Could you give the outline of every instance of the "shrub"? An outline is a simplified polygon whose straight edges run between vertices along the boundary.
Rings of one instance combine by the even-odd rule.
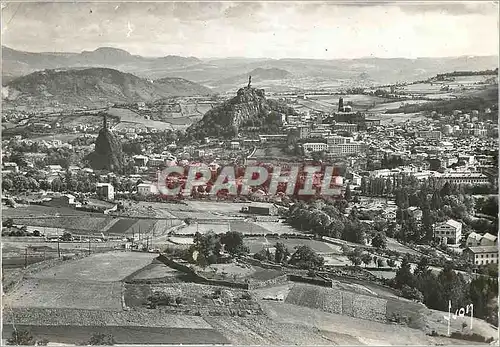
[[[401,291],[404,298],[415,300],[419,302],[422,302],[423,300],[423,295],[418,289],[411,287],[407,285],[403,285]]]

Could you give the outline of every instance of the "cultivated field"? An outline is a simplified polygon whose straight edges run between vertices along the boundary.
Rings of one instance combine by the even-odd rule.
[[[74,281],[111,282],[120,281],[134,272],[150,264],[157,254],[133,252],[125,252],[117,251],[97,254],[77,260],[69,261],[37,273],[33,277],[39,279],[48,279]]]
[[[121,283],[117,282],[111,283],[100,282],[86,283],[55,279],[46,278],[44,279],[31,279],[23,281],[20,287],[8,295],[4,302],[8,307],[49,308],[55,309],[62,308],[97,309],[104,310],[122,310],[121,297]]]
[[[111,115],[119,118],[121,122],[134,123],[140,124],[148,127],[152,127],[161,130],[172,130],[172,126],[168,123],[157,121],[150,120],[128,109],[118,108],[111,108],[106,112]]]

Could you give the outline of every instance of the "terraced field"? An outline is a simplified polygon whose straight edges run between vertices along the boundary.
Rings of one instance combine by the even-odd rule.
[[[327,288],[303,284],[295,284],[286,299],[287,303],[321,310],[322,311],[375,321],[383,322],[387,322],[386,311],[386,306],[387,300],[373,296],[362,295],[348,291],[341,291],[337,289]]]

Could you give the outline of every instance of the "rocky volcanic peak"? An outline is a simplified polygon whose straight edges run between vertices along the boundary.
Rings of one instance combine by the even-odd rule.
[[[124,157],[121,144],[118,138],[108,129],[107,124],[106,116],[104,116],[103,128],[99,132],[98,136],[95,143],[95,151],[89,155],[88,159],[92,168],[96,170],[121,171],[124,166]]]
[[[247,86],[238,90],[236,96],[207,112],[204,116],[202,120],[188,128],[188,133],[192,134],[194,137],[201,138],[205,136],[221,136],[230,137],[235,136],[242,125],[255,122],[261,124],[269,122],[273,111],[277,114],[293,112],[285,106],[280,104],[274,100],[270,100],[266,99],[264,90],[254,88]]]

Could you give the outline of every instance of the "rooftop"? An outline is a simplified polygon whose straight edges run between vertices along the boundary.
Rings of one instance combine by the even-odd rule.
[[[478,253],[488,253],[497,252],[498,254],[498,247],[496,246],[477,246],[475,247],[468,247],[467,249],[473,253],[477,254]]]

